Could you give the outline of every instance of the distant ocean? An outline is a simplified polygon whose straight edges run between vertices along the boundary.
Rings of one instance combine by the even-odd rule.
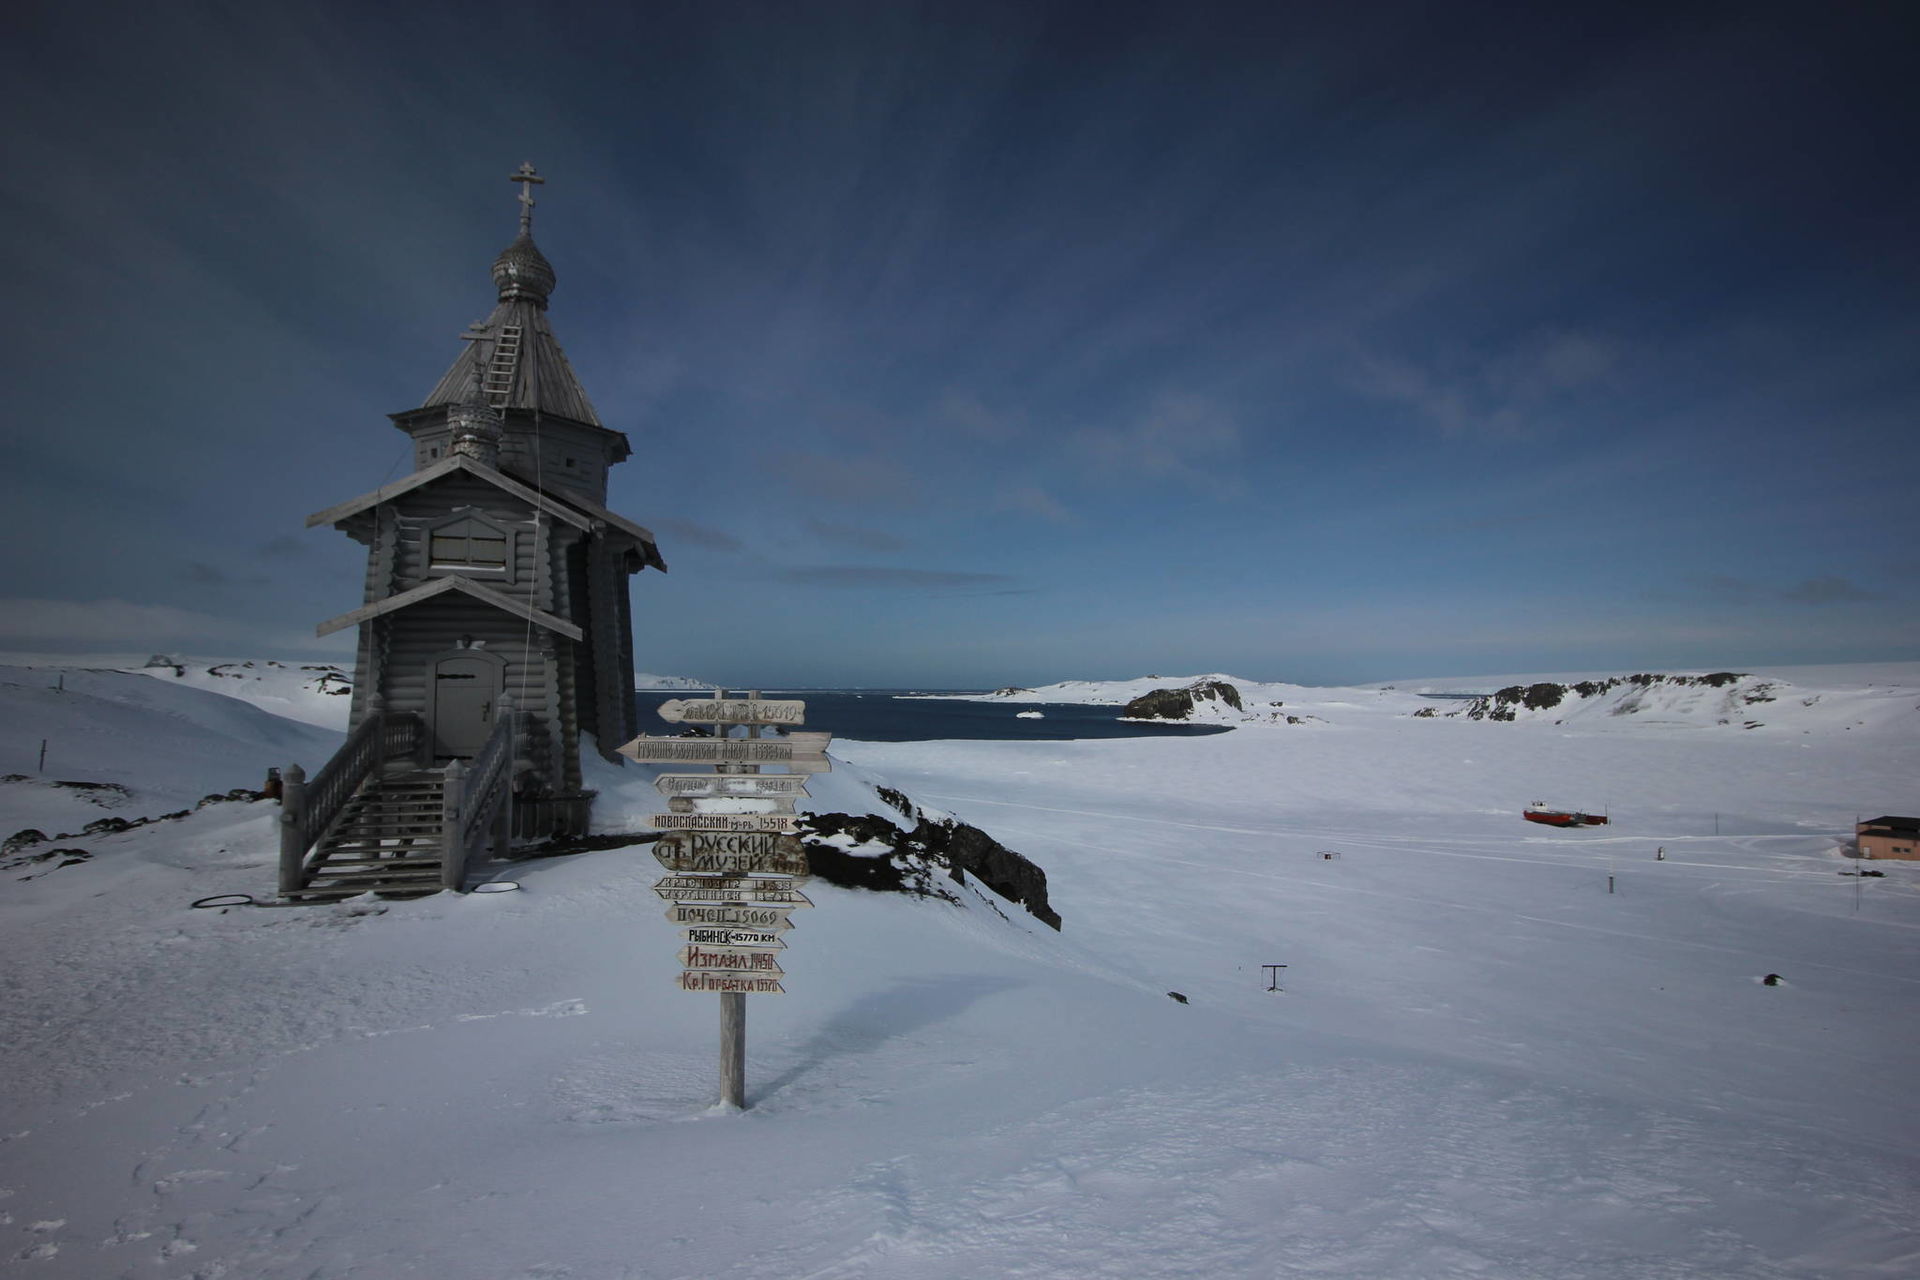
[[[1092,738],[1194,736],[1228,731],[1223,726],[1145,723],[1119,720],[1119,706],[956,701],[923,697],[928,693],[973,691],[891,690],[763,690],[763,697],[802,700],[807,704],[805,730],[830,732],[839,738],[867,741],[894,742],[948,739],[987,740],[1066,740]],[[656,708],[667,699],[709,697],[703,693],[645,691],[634,694],[642,734],[662,734],[673,727],[656,715]],[[1016,713],[1040,711],[1040,718],[1022,718]]]

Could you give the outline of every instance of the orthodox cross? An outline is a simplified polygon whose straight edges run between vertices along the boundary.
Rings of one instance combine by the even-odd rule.
[[[544,183],[544,178],[537,175],[530,162],[523,162],[517,171],[510,177],[510,181],[521,184],[520,194],[517,198],[521,205],[520,222],[520,232],[524,235],[530,235],[533,209],[536,203],[531,196],[531,185]]]

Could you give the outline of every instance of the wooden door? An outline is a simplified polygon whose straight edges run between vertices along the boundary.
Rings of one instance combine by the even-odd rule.
[[[478,655],[459,654],[438,658],[433,669],[433,714],[434,756],[471,758],[484,743],[492,727],[494,711],[502,688],[502,663]]]

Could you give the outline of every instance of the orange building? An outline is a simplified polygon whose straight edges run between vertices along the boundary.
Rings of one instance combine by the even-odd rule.
[[[1920,818],[1893,816],[1883,816],[1856,823],[1856,842],[1862,857],[1868,859],[1920,860]]]

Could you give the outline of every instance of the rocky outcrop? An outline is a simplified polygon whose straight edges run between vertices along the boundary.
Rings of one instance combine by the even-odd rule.
[[[1597,681],[1583,681],[1572,684],[1546,683],[1506,687],[1489,696],[1475,698],[1464,712],[1470,720],[1513,721],[1520,710],[1538,711],[1556,708],[1570,697],[1583,700],[1599,697],[1629,685],[1644,691],[1659,686],[1721,688],[1733,685],[1746,677],[1744,673],[1723,671],[1696,676],[1643,673]],[[1769,693],[1772,686],[1763,684],[1745,695],[1742,701],[1748,705],[1773,700]]]
[[[841,887],[900,892],[960,902],[959,897],[941,881],[964,884],[968,875],[1005,900],[1021,905],[1039,921],[1058,931],[1062,920],[1048,902],[1045,872],[1023,856],[1003,846],[979,829],[953,819],[932,820],[900,792],[883,791],[883,799],[916,822],[911,832],[877,815],[813,814],[804,817],[801,830],[812,874]]]
[[[1123,718],[1184,720],[1189,718],[1196,707],[1203,702],[1221,702],[1237,711],[1244,709],[1237,687],[1222,681],[1202,680],[1184,688],[1153,690],[1130,701],[1122,712]]]

